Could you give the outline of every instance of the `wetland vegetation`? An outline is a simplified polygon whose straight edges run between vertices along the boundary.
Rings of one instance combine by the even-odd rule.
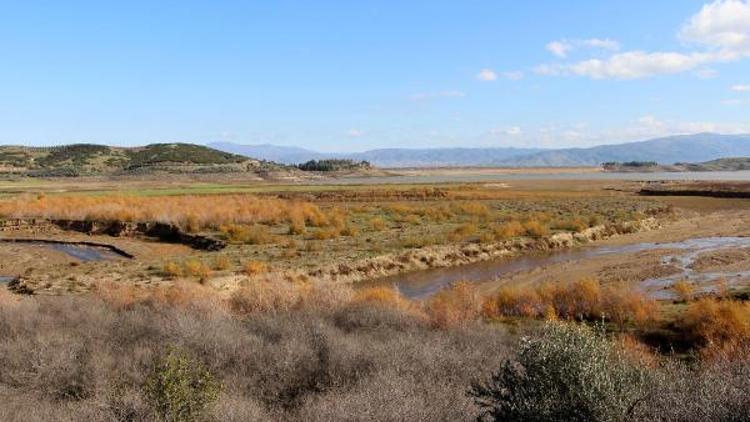
[[[662,241],[749,233],[743,199],[638,197],[638,185],[625,182],[549,183],[532,182],[411,185],[297,186],[269,185],[216,185],[212,192],[161,186],[140,195],[96,181],[81,188],[57,192],[35,182],[0,199],[0,214],[5,222],[1,236],[105,243],[134,255],[132,260],[85,261],[60,251],[0,242],[0,275],[14,277],[1,296],[0,325],[2,420],[153,420],[474,420],[526,420],[534,413],[541,420],[724,420],[741,414],[750,404],[746,394],[750,364],[744,354],[750,341],[750,313],[744,280],[713,280],[710,289],[675,277],[664,298],[640,287],[649,275],[666,273],[676,247]],[[572,256],[484,279],[447,283],[445,288],[414,300],[387,283],[371,283],[383,276],[444,267],[459,271],[465,263],[499,262],[587,246],[592,242],[619,253]],[[75,221],[93,224],[169,224],[184,232],[219,239],[227,246],[215,252],[168,244],[141,232],[124,230],[117,233],[72,231],[48,221]],[[740,273],[749,261],[743,245],[731,243],[695,254],[688,267],[709,271],[719,265]],[[636,250],[627,246],[646,242],[653,247]],[[697,220],[716,222],[689,230]],[[575,386],[562,391],[555,385]]]

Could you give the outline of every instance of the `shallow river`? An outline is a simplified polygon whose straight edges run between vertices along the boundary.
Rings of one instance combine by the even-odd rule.
[[[628,254],[657,249],[672,250],[681,250],[676,254],[667,256],[663,260],[681,269],[679,274],[663,278],[646,280],[639,286],[657,299],[670,299],[671,293],[668,289],[671,284],[679,280],[690,280],[696,283],[701,290],[710,290],[712,282],[724,278],[730,285],[740,279],[750,277],[750,272],[722,272],[698,273],[691,268],[692,261],[701,253],[727,248],[750,247],[750,237],[713,237],[691,239],[679,242],[661,243],[640,243],[627,245],[582,247],[546,253],[507,258],[453,267],[424,270],[388,277],[373,281],[374,285],[394,285],[404,296],[415,299],[424,299],[455,282],[463,280],[479,282],[493,280],[512,273],[541,269],[552,264],[568,261],[574,261],[614,254]]]

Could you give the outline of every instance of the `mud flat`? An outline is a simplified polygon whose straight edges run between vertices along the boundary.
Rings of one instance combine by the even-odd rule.
[[[662,181],[658,182],[648,182],[638,193],[644,196],[694,196],[724,198],[750,198],[750,182],[744,182],[736,181],[732,182],[686,181]]]

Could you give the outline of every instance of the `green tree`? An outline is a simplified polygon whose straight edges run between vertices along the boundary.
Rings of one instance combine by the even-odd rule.
[[[648,385],[646,371],[601,334],[582,324],[551,322],[544,327],[540,336],[533,338],[525,338],[521,342],[516,361],[507,361],[488,382],[473,385],[469,391],[482,411],[477,420],[502,421],[619,421],[632,419],[635,408],[645,397]]]
[[[163,355],[157,358],[145,384],[145,391],[148,402],[159,419],[166,422],[188,422],[197,421],[211,404],[217,399],[221,386],[201,361],[194,358],[181,349],[170,346]]]

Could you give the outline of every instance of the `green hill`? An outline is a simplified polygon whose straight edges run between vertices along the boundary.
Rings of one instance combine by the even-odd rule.
[[[163,143],[140,147],[128,148],[89,144],[79,144],[51,147],[0,146],[0,174],[12,174],[36,177],[50,177],[100,175],[120,175],[157,173],[161,172],[181,174],[202,173],[236,173],[284,170],[286,166],[220,151],[200,145],[177,143]]]

